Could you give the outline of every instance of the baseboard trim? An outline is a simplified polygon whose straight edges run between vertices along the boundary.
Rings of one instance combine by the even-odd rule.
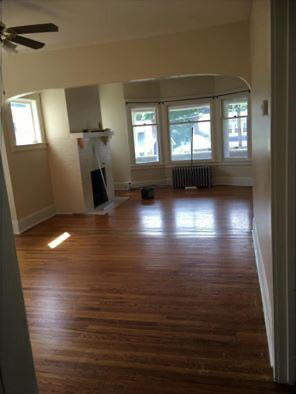
[[[115,190],[124,190],[126,191],[130,189],[131,188],[138,188],[150,185],[160,186],[164,186],[171,185],[171,180],[169,179],[153,180],[149,179],[151,180],[140,181],[124,182],[115,182],[114,186],[115,188]]]
[[[150,179],[150,180],[137,181],[115,182],[114,186],[116,190],[121,191],[119,190],[128,191],[131,187],[136,188],[142,187],[150,185],[163,186],[168,185],[172,185],[172,181],[170,177],[165,179],[157,180]],[[244,186],[248,187],[253,186],[253,181],[252,177],[213,177],[213,186],[223,185],[228,186],[228,185],[235,186]]]
[[[32,214],[17,220],[14,219],[12,222],[13,226],[14,234],[20,234],[27,230],[44,221],[56,215],[56,210],[54,205],[52,205],[35,212]]]
[[[12,222],[13,232],[15,235],[20,234],[19,223],[17,219],[12,219]]]
[[[253,181],[252,177],[213,177],[213,185],[223,185],[242,186],[253,186]]]
[[[273,329],[273,322],[271,306],[271,302],[265,271],[261,249],[259,241],[257,229],[255,220],[253,217],[253,229],[252,233],[256,264],[260,287],[262,301],[264,314],[265,324],[268,344],[270,363],[273,368],[274,366],[274,352]]]

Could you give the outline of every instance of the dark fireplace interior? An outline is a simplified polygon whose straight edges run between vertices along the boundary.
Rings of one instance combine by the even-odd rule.
[[[101,172],[98,168],[97,170],[91,171],[91,180],[92,184],[93,196],[94,208],[95,208],[105,202],[109,200],[108,199],[107,193],[105,189],[104,184],[102,177]],[[107,185],[105,170],[105,168],[102,168],[102,171],[106,185]]]

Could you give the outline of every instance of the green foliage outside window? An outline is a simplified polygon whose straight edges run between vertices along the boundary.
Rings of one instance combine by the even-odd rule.
[[[203,105],[205,106],[183,107],[169,108],[170,136],[175,148],[179,147],[179,146],[191,144],[191,140],[192,128],[195,122],[207,120],[210,120],[210,105]]]

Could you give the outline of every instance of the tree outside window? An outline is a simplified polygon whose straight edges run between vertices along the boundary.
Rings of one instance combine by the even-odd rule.
[[[171,106],[168,110],[170,136],[171,152],[171,159],[174,161],[182,161],[191,160],[191,147],[193,152],[192,160],[206,160],[212,158],[211,129],[211,109],[210,104],[201,104],[203,105]]]

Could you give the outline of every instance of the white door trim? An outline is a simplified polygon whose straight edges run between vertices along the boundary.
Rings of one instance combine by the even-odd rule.
[[[295,346],[295,334],[296,330],[295,319],[295,292],[296,224],[296,158],[296,113],[295,109],[296,95],[296,51],[295,47],[296,37],[295,21],[296,17],[296,0],[271,0],[271,149],[272,209],[272,226],[274,309],[274,344],[275,356],[274,377],[277,382],[294,384],[296,379]]]

